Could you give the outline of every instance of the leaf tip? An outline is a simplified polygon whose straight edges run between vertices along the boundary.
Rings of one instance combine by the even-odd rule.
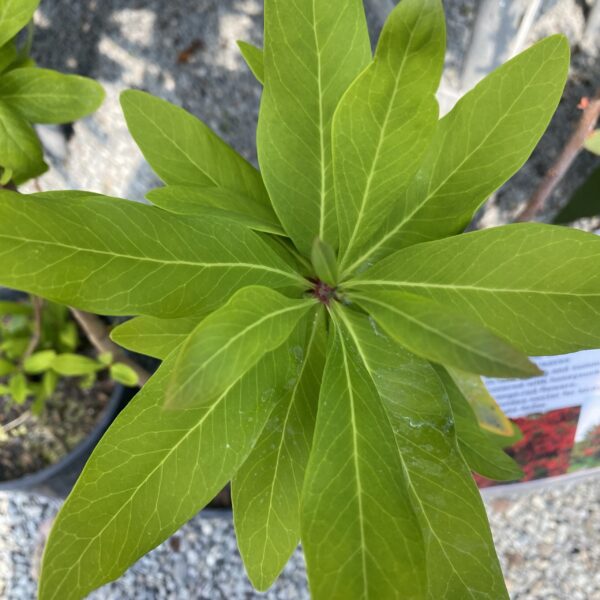
[[[126,110],[128,106],[132,105],[135,101],[135,100],[141,96],[150,95],[140,90],[132,89],[128,89],[121,92],[119,99],[120,99],[120,103],[123,109]]]
[[[525,372],[529,378],[533,378],[542,376],[545,374],[543,370],[539,368],[539,366],[529,359],[527,362],[527,367],[525,370]]]

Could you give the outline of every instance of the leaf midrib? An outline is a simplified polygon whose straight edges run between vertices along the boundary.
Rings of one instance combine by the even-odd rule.
[[[153,120],[138,106],[136,102],[132,102],[131,105],[144,120],[157,130],[185,157],[189,160],[189,162],[217,188],[223,188],[195,159],[178,144],[177,140],[160,126],[158,120]]]
[[[312,299],[302,302],[300,301],[293,306],[268,313],[244,328],[233,336],[215,352],[213,353],[202,363],[183,381],[177,386],[176,390],[180,390],[187,386],[191,380],[197,377],[198,373],[208,367],[214,360],[218,358],[240,339],[246,336],[252,331],[266,322],[284,314],[305,309],[313,303]],[[188,343],[190,343],[195,334],[195,332],[190,335]],[[205,326],[205,321],[198,326],[201,327]],[[182,354],[186,351],[184,347]],[[173,394],[176,393],[174,389]]]
[[[481,142],[469,153],[462,160],[457,167],[450,171],[438,186],[433,190],[429,190],[427,194],[421,202],[393,228],[386,234],[381,237],[371,248],[360,257],[346,270],[345,274],[348,274],[363,263],[377,250],[381,247],[398,232],[447,184],[460,170],[487,142],[491,138],[495,135],[497,131],[512,112],[513,107],[519,102],[527,91],[532,87],[531,82],[524,86],[501,118],[497,120],[494,126],[488,132]],[[533,75],[530,76],[529,82],[535,79],[544,66],[542,62]]]
[[[414,35],[423,14],[423,6],[421,6],[421,10],[415,24],[414,28],[410,31],[408,42],[403,57],[402,62],[394,82],[394,90],[390,97],[383,124],[380,128],[377,146],[365,187],[358,216],[351,236],[343,258],[341,261],[342,270],[353,246],[365,212],[366,202],[371,190],[372,185],[380,158],[382,148],[387,137],[386,133],[392,113],[392,108],[395,104],[399,91],[400,85],[409,53],[408,50],[411,46]],[[376,72],[377,61],[382,59],[376,55],[370,68]],[[349,94],[352,90],[353,86],[351,86],[346,94]],[[342,106],[343,98],[338,107]]]
[[[261,575],[263,579],[263,584],[265,578],[264,567],[266,555],[268,533],[270,526],[275,485],[281,464],[281,456],[284,445],[285,435],[288,422],[297,397],[297,393],[310,357],[311,350],[316,339],[316,335],[319,324],[319,319],[315,319],[312,327],[312,331],[306,349],[305,358],[295,384],[282,426],[282,435],[279,442],[275,464],[273,477],[271,481],[265,529],[267,535],[265,535],[261,560],[260,565]]]
[[[474,600],[475,598],[470,587],[464,581],[446,552],[444,545],[432,526],[423,503],[417,493],[400,447],[389,415],[386,406],[385,402],[382,401],[384,412],[387,421],[392,432],[399,458],[403,468],[407,484],[412,492],[412,496],[418,503],[423,517],[428,524],[430,533],[436,541],[452,570],[458,578]],[[359,340],[351,324],[340,309],[337,313],[341,315],[342,319],[354,341],[362,361],[376,389],[376,382]],[[427,578],[429,581],[429,568]]]
[[[23,243],[62,248],[78,252],[108,256],[112,258],[119,258],[162,265],[185,266],[204,268],[244,268],[267,271],[283,275],[296,281],[304,281],[300,275],[259,264],[242,262],[232,263],[222,262],[208,263],[192,261],[174,260],[161,259],[144,256],[119,253],[89,248],[84,248],[59,242],[31,239],[3,234],[0,234],[0,239],[4,239]]]
[[[344,371],[346,379],[350,404],[353,449],[352,456],[354,467],[357,492],[357,498],[359,517],[359,525],[361,541],[360,551],[361,553],[361,563],[363,575],[363,590],[364,598],[369,598],[368,587],[368,575],[366,561],[366,549],[365,520],[363,502],[362,497],[364,492],[362,486],[360,468],[358,460],[358,442],[357,423],[355,411],[355,400],[353,390],[353,384],[350,376],[348,363],[347,350],[342,336],[340,333],[340,340],[344,365]]]
[[[317,90],[318,94],[320,151],[321,157],[320,163],[321,177],[320,204],[319,237],[323,240],[325,231],[325,210],[326,188],[325,148],[324,116],[323,99],[322,70],[322,61],[316,23],[316,0],[312,0],[312,20],[311,25],[313,30],[315,47],[317,62]]]
[[[481,287],[470,285],[441,284],[404,281],[376,280],[352,280],[348,284],[359,286],[378,286],[396,288],[421,288],[446,289],[456,291],[471,291],[479,293],[508,294],[530,294],[552,296],[561,296],[579,298],[591,297],[594,298],[600,298],[600,293],[578,293],[555,291],[520,288],[503,288]]]
[[[206,420],[226,398],[229,393],[239,382],[246,375],[244,374],[239,377],[220,395],[196,424],[192,427],[175,443],[169,448],[165,455],[137,486],[130,490],[135,490],[123,504],[108,520],[99,532],[94,536],[90,538],[86,546],[80,552],[79,556],[82,558],[89,548],[104,532],[112,523],[133,500],[147,482],[164,464],[186,439],[200,427],[203,425]],[[65,570],[65,574],[56,587],[51,599],[55,598],[58,591],[74,568],[80,564],[78,560]]]
[[[442,331],[429,326],[425,321],[421,321],[413,315],[387,303],[371,298],[365,297],[357,294],[355,297],[362,300],[382,307],[400,316],[437,336],[442,338],[448,342],[465,350],[466,352],[471,353],[493,363],[497,363],[514,370],[516,366],[512,363],[503,361],[497,356],[488,354],[484,352],[479,348],[474,346],[470,346],[457,338],[452,337],[446,334]],[[493,335],[492,331],[487,331],[488,335]]]

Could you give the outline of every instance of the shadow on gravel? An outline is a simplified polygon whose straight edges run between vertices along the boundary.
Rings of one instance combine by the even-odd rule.
[[[140,88],[185,107],[199,117],[247,158],[256,164],[255,131],[261,89],[243,63],[234,41],[241,38],[260,45],[262,41],[262,0],[44,0],[40,8],[34,53],[41,65],[67,72],[75,72],[97,78],[102,82],[123,89],[130,87]],[[549,130],[531,159],[519,174],[499,192],[494,202],[499,219],[508,219],[518,205],[528,198],[568,138],[579,116],[576,106],[582,96],[591,95],[600,84],[600,61],[580,50],[575,46],[572,74],[565,96]],[[594,158],[583,153],[553,199],[555,203],[567,198],[594,167]],[[452,15],[449,24],[450,52],[449,61],[453,69],[452,50],[458,38],[468,37],[468,32],[456,29],[457,15]],[[136,181],[152,179],[148,167],[143,162],[131,176],[131,189],[139,192]],[[367,10],[374,38],[380,26],[382,14],[373,9],[373,0]],[[93,130],[94,122],[86,124],[93,136],[102,141],[103,131]],[[52,165],[59,171],[64,157],[59,157]],[[451,12],[453,0],[446,0],[446,7]],[[554,30],[561,29],[562,23],[555,23]]]
[[[255,129],[261,90],[244,64],[235,43],[235,39],[243,39],[260,45],[262,41],[262,2],[249,0],[43,0],[37,17],[34,56],[41,66],[93,77],[105,85],[125,89],[132,87],[144,90],[182,106],[199,117],[247,158],[255,163]],[[148,165],[139,165],[140,173],[132,173],[132,181],[141,176],[148,177]],[[65,156],[59,156],[52,166],[59,170]],[[91,135],[101,140],[103,131],[92,131]]]

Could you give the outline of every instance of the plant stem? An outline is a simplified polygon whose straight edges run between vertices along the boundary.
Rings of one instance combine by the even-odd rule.
[[[521,213],[517,216],[516,221],[520,222],[529,221],[539,213],[564,177],[573,163],[584,147],[585,141],[594,130],[600,118],[600,89],[592,99],[582,99],[583,113],[576,129],[569,141],[534,193]]]
[[[104,353],[108,352],[112,354],[115,360],[125,364],[134,370],[138,376],[140,387],[144,385],[150,377],[149,373],[134,361],[128,357],[121,347],[116,344],[110,339],[108,331],[105,325],[100,318],[95,315],[70,307],[69,310],[83,331],[90,342],[99,353]]]
[[[15,419],[6,424],[1,426],[2,430],[6,433],[18,427],[22,424],[26,422],[32,415],[31,411],[28,410]]]

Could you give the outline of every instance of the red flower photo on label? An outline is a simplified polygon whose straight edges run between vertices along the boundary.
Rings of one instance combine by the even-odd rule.
[[[552,411],[542,414],[513,419],[514,423],[520,428],[523,434],[523,438],[506,451],[514,458],[524,471],[524,477],[518,481],[523,482],[562,475],[569,471],[574,443],[581,407],[577,406]],[[500,483],[475,475],[476,481],[480,488],[489,487]]]

